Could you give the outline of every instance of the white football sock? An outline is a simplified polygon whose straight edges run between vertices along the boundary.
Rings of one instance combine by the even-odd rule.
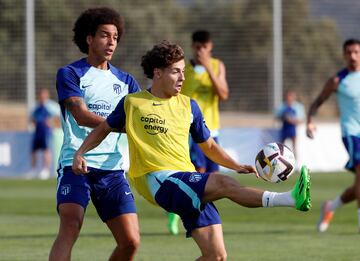
[[[329,206],[330,211],[335,211],[336,209],[341,207],[344,203],[342,201],[340,196],[336,197],[332,202],[331,200],[330,208]]]
[[[262,199],[262,203],[263,207],[267,208],[268,207],[284,206],[293,207],[295,204],[295,202],[291,194],[291,191],[281,193],[275,192],[265,191],[263,194]]]

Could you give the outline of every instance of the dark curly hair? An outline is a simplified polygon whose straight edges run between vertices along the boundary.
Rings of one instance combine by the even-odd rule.
[[[97,30],[99,25],[108,24],[112,24],[116,26],[118,31],[118,36],[117,41],[118,43],[124,32],[124,21],[122,17],[118,12],[113,9],[106,7],[101,7],[97,8],[92,8],[88,9],[81,14],[76,21],[74,25],[73,31],[74,33],[73,40],[82,53],[88,54],[88,45],[86,39],[88,35],[95,36]]]
[[[163,69],[181,60],[185,57],[183,49],[179,45],[171,43],[165,40],[160,43],[161,44],[154,45],[152,49],[147,52],[143,57],[142,55],[142,60],[141,65],[143,68],[144,73],[148,78],[153,79],[154,75],[154,69],[159,68]]]

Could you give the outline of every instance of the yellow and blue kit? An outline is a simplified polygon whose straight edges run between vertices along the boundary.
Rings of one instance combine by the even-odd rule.
[[[179,214],[183,221],[188,237],[194,228],[221,223],[218,213],[213,203],[205,204],[201,201],[209,174],[196,173],[194,167],[190,160],[188,139],[190,134],[196,143],[204,142],[210,138],[210,133],[204,122],[201,112],[196,102],[188,97],[180,94],[167,99],[163,99],[153,96],[150,91],[145,90],[138,93],[130,94],[123,98],[107,119],[109,126],[121,131],[125,125],[129,144],[130,162],[129,177],[139,193],[151,203],[161,206],[167,211]]]

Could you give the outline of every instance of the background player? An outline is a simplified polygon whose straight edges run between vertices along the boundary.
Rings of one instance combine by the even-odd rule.
[[[198,260],[226,260],[226,254],[220,217],[213,201],[223,198],[227,198],[240,205],[251,207],[296,206],[298,210],[307,211],[310,207],[310,185],[309,176],[306,169],[302,169],[300,177],[293,191],[282,193],[269,192],[242,186],[232,177],[216,173],[202,173],[196,172],[190,159],[188,138],[190,133],[207,156],[217,163],[241,173],[256,173],[254,166],[238,164],[215,142],[205,124],[200,109],[195,101],[180,93],[184,77],[184,71],[185,63],[183,50],[177,45],[165,41],[160,44],[156,45],[142,57],[142,66],[147,77],[153,80],[150,89],[134,94],[130,94],[123,98],[108,118],[90,133],[74,156],[73,168],[74,172],[80,175],[88,172],[87,162],[83,155],[97,146],[112,131],[121,131],[125,126],[129,141],[130,163],[129,176],[139,193],[150,202],[160,206],[167,211],[179,214],[187,231],[187,235],[193,238],[201,250],[201,256]]]
[[[276,113],[277,118],[282,121],[282,125],[280,133],[281,142],[284,143],[290,138],[292,149],[296,157],[297,148],[296,145],[297,134],[296,130],[297,126],[304,121],[305,116],[305,112],[304,105],[297,100],[297,96],[295,91],[290,90],[285,93],[285,100],[283,104],[278,109]]]
[[[181,93],[188,96],[197,102],[213,138],[218,143],[218,139],[220,126],[219,111],[219,100],[222,101],[227,100],[229,92],[226,77],[226,71],[224,63],[219,59],[212,57],[213,42],[212,41],[209,32],[204,30],[194,31],[192,35],[192,43],[193,57],[185,67],[185,81],[184,81]],[[196,143],[192,141],[191,146],[191,158],[198,172],[214,172],[219,170],[219,166],[204,155],[204,154]]]
[[[31,115],[31,119],[35,127],[35,130],[33,136],[32,150],[31,154],[32,166],[33,170],[31,171],[31,175],[35,175],[37,170],[37,162],[38,152],[42,152],[42,166],[39,175],[40,179],[46,179],[50,177],[51,171],[50,169],[52,161],[51,145],[52,139],[52,128],[60,126],[60,111],[59,106],[56,102],[51,100],[49,90],[45,88],[41,88],[39,91],[37,104]]]
[[[212,57],[213,42],[210,33],[205,30],[198,30],[193,32],[192,37],[192,46],[193,56],[185,67],[185,79],[181,92],[186,95],[195,100],[198,104],[212,136],[217,143],[219,142],[220,117],[219,106],[219,101],[224,101],[228,99],[229,92],[228,85],[226,78],[226,69],[224,63],[219,59]],[[190,139],[190,154],[191,160],[198,172],[214,172],[219,170],[219,166],[205,155],[197,144]],[[179,217],[172,213],[168,213],[168,229],[171,234],[178,234],[178,223]]]
[[[315,129],[316,129],[313,118],[320,106],[335,92],[340,113],[340,121],[342,133],[342,140],[349,154],[349,160],[345,168],[355,172],[354,183],[350,186],[340,195],[331,201],[325,201],[322,206],[320,218],[317,225],[318,231],[323,232],[327,230],[330,222],[336,209],[347,203],[356,200],[358,209],[359,231],[360,233],[360,41],[356,39],[349,39],[343,43],[343,53],[346,64],[346,67],[330,78],[325,84],[323,89],[317,97],[312,103],[309,110],[307,120],[307,127],[306,131],[309,138],[314,138]]]
[[[62,114],[62,126],[64,133],[64,140],[59,161],[59,171],[57,193],[57,207],[60,218],[60,226],[58,234],[50,253],[49,260],[70,260],[72,248],[80,232],[84,217],[85,210],[89,202],[90,197],[100,217],[106,224],[112,233],[117,245],[109,260],[133,260],[140,241],[139,229],[134,199],[122,168],[122,156],[119,150],[119,144],[120,134],[111,134],[102,142],[96,150],[84,155],[89,165],[89,172],[85,175],[75,175],[71,168],[74,154],[89,132],[109,115],[121,98],[129,93],[139,91],[139,86],[132,76],[116,68],[109,63],[113,55],[124,30],[122,17],[115,10],[104,7],[100,8],[89,9],[82,13],[75,23],[74,28],[74,42],[87,57],[59,69],[57,76],[57,88]]]

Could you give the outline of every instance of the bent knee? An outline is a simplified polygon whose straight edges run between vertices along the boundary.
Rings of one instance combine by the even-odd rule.
[[[202,260],[207,260],[222,261],[226,261],[227,259],[227,255],[226,251],[223,252],[211,253],[208,255],[203,255],[203,259],[199,259]]]
[[[133,237],[119,245],[117,246],[120,248],[124,251],[127,252],[135,252],[140,246],[140,236]]]
[[[140,246],[140,236],[136,237],[134,237],[130,242],[130,247],[135,250],[139,248]]]

